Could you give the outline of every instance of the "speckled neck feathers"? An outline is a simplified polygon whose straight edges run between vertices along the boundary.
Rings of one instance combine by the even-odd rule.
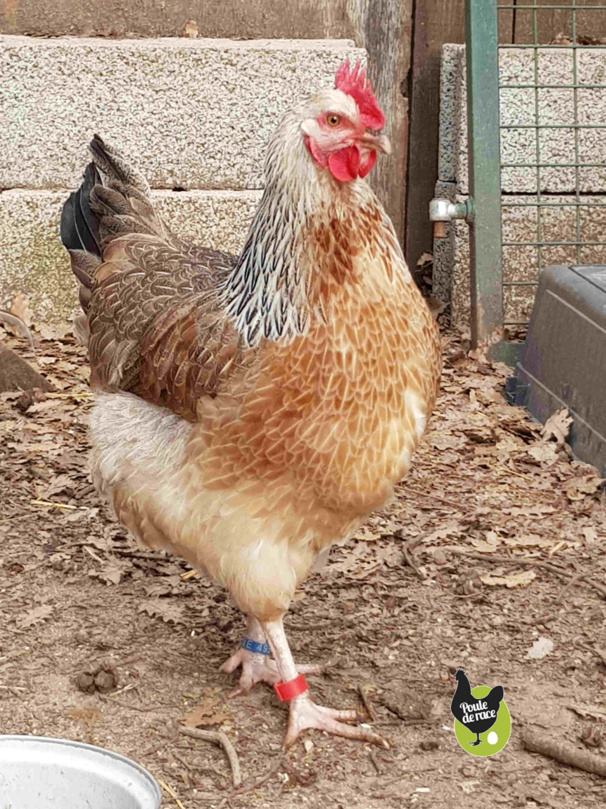
[[[379,205],[370,189],[362,180],[346,184],[337,182],[327,171],[317,169],[306,150],[300,125],[300,111],[295,109],[283,119],[269,145],[265,166],[266,186],[241,255],[223,290],[223,302],[228,313],[235,320],[238,330],[248,345],[255,345],[263,338],[289,343],[297,335],[304,334],[316,308],[321,318],[323,312],[309,300],[315,269],[308,260],[307,242],[313,229],[332,221],[345,221],[358,214],[362,205]],[[384,226],[393,233],[387,217],[382,217]],[[388,234],[390,243],[396,236]]]

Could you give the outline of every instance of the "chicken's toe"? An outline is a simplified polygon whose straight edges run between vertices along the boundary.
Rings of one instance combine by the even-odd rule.
[[[275,661],[264,655],[251,652],[241,647],[221,666],[221,671],[232,673],[241,665],[241,673],[238,688],[231,692],[229,696],[235,696],[242,693],[248,693],[256,683],[263,682],[273,685],[280,681],[279,675]]]
[[[305,692],[291,701],[288,726],[284,742],[285,746],[289,747],[294,744],[301,732],[307,729],[315,729],[346,738],[369,742],[389,750],[389,745],[387,741],[369,727],[357,726],[345,723],[352,722],[358,722],[360,718],[356,710],[337,710],[318,705],[317,706]]]
[[[267,656],[249,651],[240,647],[219,669],[226,673],[232,673],[241,666],[241,672],[238,687],[229,693],[230,698],[248,693],[254,685],[260,682],[265,682],[273,686],[281,680],[275,661]],[[323,666],[314,664],[303,664],[296,667],[299,674],[314,674],[323,672]]]

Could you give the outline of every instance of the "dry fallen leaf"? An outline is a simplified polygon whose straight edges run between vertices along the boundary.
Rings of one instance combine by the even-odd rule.
[[[51,615],[53,611],[53,606],[46,604],[44,604],[30,610],[23,616],[20,617],[17,621],[17,627],[23,630],[48,619]]]
[[[517,587],[524,587],[529,585],[536,577],[536,572],[532,570],[528,570],[515,573],[507,574],[503,576],[496,576],[489,574],[480,575],[480,580],[485,584],[491,586],[504,586],[510,589]]]
[[[417,268],[422,267],[433,262],[434,258],[432,253],[427,252],[423,252],[418,259],[416,263]]]
[[[197,23],[195,20],[188,20],[185,24],[182,33],[183,37],[197,38],[199,34],[199,31]]]
[[[163,599],[150,599],[140,604],[137,611],[140,613],[145,613],[151,617],[157,617],[166,623],[180,624],[185,625],[185,620],[183,616],[183,607],[172,603]]]
[[[105,563],[100,569],[93,571],[89,574],[91,578],[96,578],[108,584],[116,585],[120,583],[127,572],[132,572],[132,566],[128,564],[115,561]]]
[[[39,324],[36,328],[37,332],[43,340],[63,340],[67,335],[72,333],[73,327],[73,323],[65,323],[61,324]]]
[[[88,727],[92,727],[102,721],[102,712],[98,709],[88,706],[82,707],[75,707],[68,710],[67,715],[76,721],[80,721]]]
[[[527,450],[528,455],[539,464],[552,465],[558,461],[558,445],[552,442],[542,441],[531,447]]]
[[[543,427],[542,434],[544,439],[548,441],[555,440],[557,448],[561,448],[565,442],[569,434],[571,425],[573,420],[567,408],[564,408],[551,415]]]
[[[33,313],[29,305],[29,301],[23,292],[19,292],[15,297],[12,302],[10,313],[21,319],[27,327],[31,326],[32,322]]]
[[[586,544],[590,545],[597,541],[598,535],[596,529],[592,527],[588,527],[581,530],[584,536]]]
[[[466,443],[466,437],[459,435],[433,433],[427,440],[431,446],[440,451],[447,449],[461,449]]]
[[[478,551],[485,553],[491,553],[496,551],[500,542],[499,536],[493,531],[488,531],[485,535],[486,539],[484,540],[471,538],[471,543]]]
[[[528,652],[526,656],[531,659],[541,659],[543,658],[553,651],[554,645],[552,641],[547,638],[541,637],[537,640],[536,640],[532,647]]]
[[[525,548],[536,547],[553,547],[554,543],[553,541],[536,534],[521,534],[515,536],[506,538],[503,540],[504,544],[513,547]]]
[[[198,727],[203,726],[218,725],[231,717],[230,713],[226,710],[218,706],[209,700],[205,700],[193,710],[180,717],[179,721],[187,727]]]
[[[606,480],[598,477],[594,472],[590,474],[568,480],[563,484],[563,488],[569,501],[577,501],[582,500],[589,495],[593,495],[601,489]]]

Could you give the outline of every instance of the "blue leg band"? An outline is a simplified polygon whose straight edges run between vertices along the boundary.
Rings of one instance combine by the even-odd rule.
[[[266,643],[260,643],[252,640],[248,638],[244,637],[241,644],[241,647],[251,652],[264,655],[270,655],[271,651],[269,645]]]

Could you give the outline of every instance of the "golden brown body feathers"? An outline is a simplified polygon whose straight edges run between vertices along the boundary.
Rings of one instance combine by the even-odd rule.
[[[332,543],[345,539],[373,509],[379,508],[392,496],[395,483],[405,475],[436,398],[440,366],[438,330],[407,270],[390,221],[364,182],[345,189],[336,205],[324,205],[299,228],[296,244],[285,245],[294,267],[269,281],[287,303],[304,289],[307,315],[297,320],[284,311],[273,312],[260,339],[248,340],[221,297],[234,262],[228,257],[187,248],[163,231],[140,201],[140,220],[153,223],[143,232],[107,237],[102,262],[97,266],[89,310],[92,381],[103,393],[92,420],[95,477],[112,499],[118,518],[147,545],[170,548],[228,587],[241,609],[267,621],[285,611],[296,586],[309,572],[317,554]],[[257,308],[239,309],[248,324],[265,305],[268,283],[251,288],[259,297]],[[300,324],[300,333],[279,336],[280,322]]]

